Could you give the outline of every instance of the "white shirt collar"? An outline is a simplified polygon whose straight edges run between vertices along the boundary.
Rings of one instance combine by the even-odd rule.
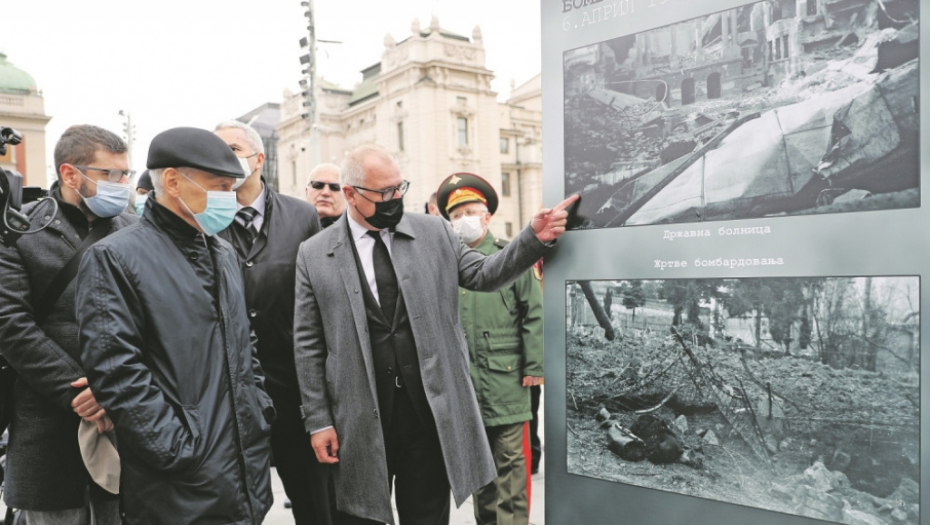
[[[262,184],[262,190],[256,199],[251,204],[247,205],[257,211],[257,215],[262,217],[264,216],[266,207],[265,203],[266,199],[266,188],[264,184]],[[237,211],[245,207],[237,202]]]
[[[361,239],[365,238],[370,230],[366,227],[355,220],[347,211],[346,214],[349,220],[349,224],[353,239],[357,242]],[[388,230],[382,230],[382,239],[384,236],[383,232],[385,232]]]

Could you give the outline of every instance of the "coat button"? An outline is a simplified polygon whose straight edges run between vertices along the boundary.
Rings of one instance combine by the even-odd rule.
[[[374,410],[373,411],[373,415],[376,420],[378,417],[378,410],[376,409]]]
[[[192,261],[196,261],[198,258],[197,254],[193,253],[192,253],[187,257]]]
[[[463,290],[462,293],[463,296],[466,295],[466,291]]]
[[[248,261],[244,264],[248,267],[251,268],[254,264],[254,262],[252,261]]]
[[[248,312],[248,314],[250,318],[254,318],[257,317],[258,313],[258,311],[254,309],[250,309]]]

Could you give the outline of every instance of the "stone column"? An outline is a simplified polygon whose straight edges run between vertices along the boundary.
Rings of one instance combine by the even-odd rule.
[[[725,56],[726,52],[729,47],[729,21],[730,23],[729,11],[725,11],[720,13],[721,23],[721,27],[722,51],[722,55]]]

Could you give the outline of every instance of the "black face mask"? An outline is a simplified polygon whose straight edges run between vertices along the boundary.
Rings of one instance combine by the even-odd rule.
[[[373,215],[365,218],[367,223],[377,229],[391,229],[395,228],[402,218],[404,212],[403,197],[384,202],[375,202],[375,211]]]

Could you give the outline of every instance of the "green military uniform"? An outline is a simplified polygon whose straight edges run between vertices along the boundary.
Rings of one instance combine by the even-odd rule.
[[[530,389],[522,386],[523,376],[543,377],[543,335],[541,286],[531,269],[511,285],[495,293],[477,293],[462,289],[459,302],[461,322],[464,329],[470,356],[470,370],[482,416],[498,471],[498,479],[475,493],[475,512],[477,524],[524,525],[528,524],[527,471],[523,447],[523,424],[532,418]],[[487,255],[500,251],[505,244],[488,233],[475,249]]]

